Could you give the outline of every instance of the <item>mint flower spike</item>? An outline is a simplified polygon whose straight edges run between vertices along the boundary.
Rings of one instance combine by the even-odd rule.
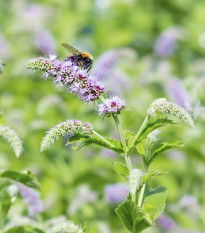
[[[137,190],[139,190],[140,186],[142,185],[142,181],[141,180],[143,176],[143,174],[141,170],[139,169],[133,169],[130,171],[129,182],[129,186],[131,195],[134,196]]]
[[[193,127],[194,127],[194,122],[192,118],[188,112],[184,109],[178,105],[174,103],[167,101],[167,99],[165,98],[161,98],[154,100],[152,104],[150,106],[147,112],[148,116],[155,118],[157,117],[157,112],[161,113],[162,114],[169,114],[176,117],[181,120],[185,123]]]
[[[14,130],[10,128],[7,126],[2,126],[0,123],[0,136],[2,136],[10,145],[14,151],[14,152],[18,158],[21,154],[22,154],[23,150],[22,142],[19,137]]]
[[[83,233],[83,231],[80,226],[75,225],[72,221],[67,221],[69,222],[62,223],[58,225],[53,227],[52,229],[47,232],[49,233]]]
[[[100,94],[104,92],[104,83],[100,82],[95,76],[91,76],[86,69],[78,66],[70,60],[62,61],[56,59],[56,55],[50,55],[49,58],[42,57],[36,58],[29,60],[25,66],[28,69],[41,71],[45,72],[43,76],[46,79],[51,78],[56,85],[64,86],[67,90],[71,93],[77,94],[81,100],[88,102],[90,101],[94,101],[99,98]]]
[[[40,150],[41,152],[46,150],[47,149],[52,145],[53,145],[55,141],[57,141],[60,136],[62,136],[80,134],[86,137],[91,137],[93,128],[91,124],[89,123],[82,123],[81,121],[77,120],[67,120],[64,122],[62,122],[57,125],[49,130],[46,135],[43,139],[41,143],[41,147]]]

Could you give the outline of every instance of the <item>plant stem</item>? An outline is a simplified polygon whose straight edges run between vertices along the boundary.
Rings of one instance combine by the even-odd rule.
[[[94,130],[92,131],[93,133],[94,134],[107,144],[108,144],[112,147],[114,147],[114,145],[108,141],[101,135],[95,131]]]
[[[138,207],[141,207],[143,199],[145,188],[146,187],[146,183],[145,182],[140,192],[140,194],[138,202]],[[145,171],[147,174],[149,167],[149,165],[145,163]],[[145,157],[146,155],[146,157],[150,155],[148,154],[151,152],[147,152],[149,153],[146,153]]]
[[[129,151],[130,151],[137,140],[138,140],[141,133],[144,128],[144,127],[147,123],[149,119],[149,118],[147,115],[141,126],[139,130],[133,140],[130,146],[129,147]]]
[[[127,148],[125,139],[122,127],[121,127],[118,116],[114,114],[112,114],[113,117],[117,127],[120,134],[121,141],[123,146],[124,152],[126,153]]]
[[[104,104],[106,105],[106,101],[104,97],[101,95],[99,97]]]

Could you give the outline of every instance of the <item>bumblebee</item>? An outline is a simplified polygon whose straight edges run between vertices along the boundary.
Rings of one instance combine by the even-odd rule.
[[[93,61],[93,56],[87,52],[81,52],[69,45],[65,43],[62,43],[62,46],[66,48],[69,53],[66,58],[65,61],[71,60],[74,63],[76,63],[76,65],[82,67],[88,71],[91,69]]]

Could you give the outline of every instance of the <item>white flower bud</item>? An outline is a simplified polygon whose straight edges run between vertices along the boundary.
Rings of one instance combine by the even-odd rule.
[[[141,178],[142,180],[143,175],[142,171],[138,169],[132,169],[130,172],[129,180],[129,184],[130,190],[131,195],[135,195],[136,191],[137,191],[142,183]]]
[[[49,233],[83,233],[82,229],[78,226],[73,223],[72,221],[67,221],[69,222],[62,223],[54,227],[50,230],[49,229]]]

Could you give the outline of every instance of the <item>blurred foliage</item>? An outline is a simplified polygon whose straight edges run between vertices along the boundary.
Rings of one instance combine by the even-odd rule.
[[[205,83],[205,61],[204,57],[205,43],[205,16],[204,12],[205,4],[204,0],[157,0],[153,1],[143,0],[48,0],[35,1],[27,0],[1,0],[0,5],[0,65],[4,68],[0,78],[0,110],[4,111],[8,124],[17,131],[24,143],[24,153],[19,159],[14,157],[13,152],[3,140],[0,141],[0,168],[18,171],[29,169],[36,174],[42,187],[41,194],[45,210],[38,218],[43,222],[64,215],[75,222],[88,221],[88,232],[94,233],[126,232],[114,211],[115,204],[110,204],[105,200],[104,191],[106,184],[124,182],[123,178],[117,175],[111,160],[120,162],[123,158],[117,155],[112,157],[95,145],[76,152],[70,146],[64,147],[66,140],[60,140],[46,152],[40,153],[40,143],[45,131],[61,121],[68,119],[79,119],[93,124],[95,129],[107,136],[111,135],[118,138],[117,131],[111,118],[103,119],[97,116],[93,104],[86,104],[62,91],[55,89],[54,85],[41,79],[41,73],[28,72],[24,69],[24,65],[28,59],[39,56],[43,56],[50,51],[57,51],[61,58],[66,57],[66,52],[60,43],[65,42],[81,50],[89,51],[96,58],[109,49],[127,47],[133,50],[136,54],[136,58],[128,59],[120,58],[114,69],[126,75],[125,83],[120,83],[117,79],[107,88],[112,89],[112,85],[118,84],[118,94],[125,98],[127,105],[127,110],[120,115],[124,129],[136,131],[145,117],[148,106],[156,97],[169,97],[166,88],[169,78],[175,76],[182,82],[190,97],[191,107],[191,114],[195,114],[196,127],[194,129],[180,124],[165,130],[161,129],[161,136],[172,142],[178,140],[185,142],[185,148],[172,151],[159,156],[152,165],[152,170],[161,170],[169,173],[150,181],[153,187],[159,184],[168,188],[168,203],[166,209],[167,215],[171,216],[177,224],[177,228],[172,232],[176,232],[180,228],[201,231],[205,229],[205,178],[205,148],[204,144],[205,132],[205,111],[201,106],[205,105],[205,97],[204,93]],[[184,31],[184,37],[179,41],[173,54],[165,57],[158,56],[154,51],[154,45],[159,35],[166,29],[175,26],[180,26]],[[94,202],[84,204],[74,214],[68,209],[77,193],[77,188],[83,184],[88,184],[91,190],[97,193],[98,199]],[[179,202],[185,194],[190,194],[197,198],[198,202],[194,206],[180,207]],[[9,213],[10,221],[15,224],[12,212],[19,216],[26,215],[26,210],[19,209],[18,201],[13,207],[13,211]],[[160,225],[143,232],[169,232]],[[141,167],[142,163],[138,155],[133,155],[132,158],[137,167]],[[1,183],[0,188],[5,184]]]

